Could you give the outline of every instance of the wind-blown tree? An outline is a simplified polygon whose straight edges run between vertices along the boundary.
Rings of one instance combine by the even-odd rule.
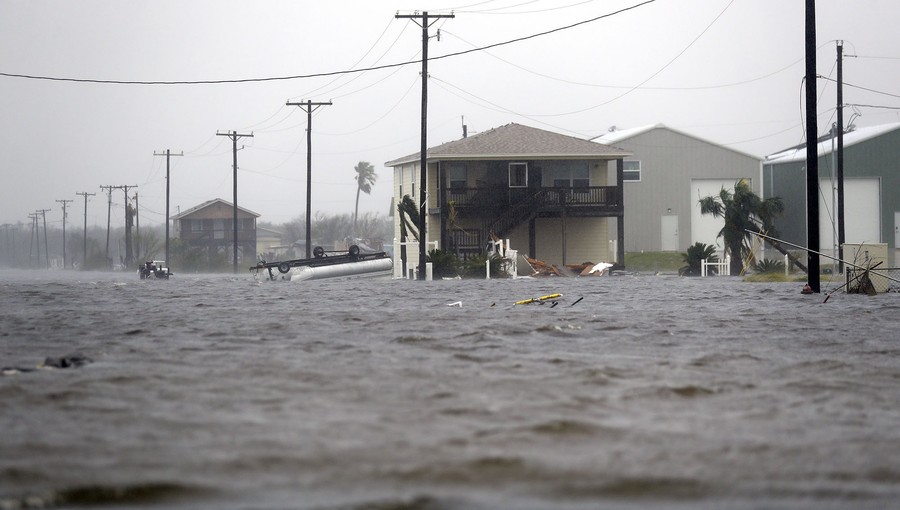
[[[415,204],[409,195],[404,195],[397,207],[399,218],[400,242],[400,258],[405,264],[407,260],[407,252],[405,243],[410,235],[417,241],[419,240],[419,214]]]
[[[405,195],[397,206],[400,217],[400,228],[402,241],[405,241],[407,236],[411,235],[417,242],[419,239],[419,224],[420,218],[417,206],[413,200],[407,195]]]
[[[361,161],[353,168],[356,172],[355,179],[358,185],[357,189],[353,224],[354,228],[354,235],[356,234],[356,230],[358,214],[358,207],[360,191],[370,195],[373,186],[377,179],[377,175],[372,164],[365,161]]]
[[[742,179],[735,184],[733,192],[723,187],[718,195],[701,198],[699,202],[702,214],[723,218],[725,223],[717,236],[723,238],[726,254],[731,256],[730,269],[732,274],[740,274],[744,257],[752,255],[752,242],[753,235],[749,232],[766,233],[773,236],[777,235],[773,225],[774,218],[781,215],[785,209],[780,197],[761,198],[754,193],[746,180]]]

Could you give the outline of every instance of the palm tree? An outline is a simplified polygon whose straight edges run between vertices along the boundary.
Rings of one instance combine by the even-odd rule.
[[[370,162],[360,161],[354,168],[357,174],[355,177],[358,187],[356,197],[353,225],[354,229],[354,236],[356,233],[356,229],[358,213],[358,205],[360,193],[361,191],[367,194],[371,194],[371,190],[377,179],[377,175],[373,166]]]
[[[710,214],[716,217],[724,218],[725,224],[717,236],[723,238],[726,254],[731,255],[731,274],[740,274],[744,257],[752,254],[751,241],[754,232],[769,232],[769,235],[777,235],[772,223],[775,218],[784,212],[784,205],[779,196],[762,199],[754,193],[746,180],[742,179],[735,184],[733,192],[723,187],[718,196],[710,196],[700,199],[701,214]]]

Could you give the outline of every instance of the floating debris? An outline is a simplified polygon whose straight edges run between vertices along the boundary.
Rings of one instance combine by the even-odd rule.
[[[522,305],[534,303],[539,303],[550,300],[556,299],[563,296],[559,293],[553,293],[555,294],[550,294],[534,298],[527,299],[518,301],[513,304],[518,305]]]

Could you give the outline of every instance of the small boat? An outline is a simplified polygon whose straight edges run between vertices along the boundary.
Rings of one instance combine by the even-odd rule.
[[[139,268],[138,272],[140,279],[168,279],[172,274],[164,261],[158,260],[145,261]]]
[[[362,253],[358,245],[351,245],[347,251],[325,251],[320,245],[314,248],[312,258],[268,262],[263,260],[249,270],[254,271],[266,270],[270,280],[276,280],[275,268],[282,274],[282,280],[301,281],[330,278],[345,277],[390,275],[393,267],[392,261],[384,251],[366,253]]]

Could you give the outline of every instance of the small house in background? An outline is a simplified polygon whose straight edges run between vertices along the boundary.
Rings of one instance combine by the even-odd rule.
[[[203,203],[173,216],[174,226],[174,235],[191,248],[203,249],[211,257],[219,253],[227,255],[227,260],[232,260],[234,243],[234,231],[233,224],[234,208],[232,203],[217,198]],[[261,215],[238,206],[238,230],[238,259],[241,264],[253,266],[256,262],[257,236],[256,219]]]
[[[661,124],[620,130],[614,128],[594,141],[623,148],[632,154],[624,160],[625,252],[652,252],[667,251],[684,252],[696,242],[717,246],[721,253],[724,247],[718,236],[725,220],[700,213],[699,198],[717,196],[723,188],[732,190],[740,179],[746,180],[756,194],[760,194],[760,158],[728,148]]]
[[[895,267],[900,261],[900,122],[853,129],[843,135],[843,169],[845,244],[862,245],[885,245],[890,267]],[[785,214],[775,222],[782,239],[807,247],[806,144],[766,156],[763,167],[764,188],[766,196],[780,196],[785,203]],[[819,251],[834,256],[840,253],[837,243],[837,220],[836,141],[832,135],[818,139],[819,217]],[[845,253],[844,260],[852,260],[865,254]],[[831,264],[830,260],[823,259],[821,264]]]
[[[437,242],[440,249],[453,252],[464,258],[483,252],[492,238],[509,239],[512,248],[535,259],[557,265],[624,261],[621,239],[616,237],[616,224],[623,222],[622,181],[622,163],[630,152],[604,144],[512,123],[427,149],[427,207],[426,242]],[[415,153],[384,164],[394,169],[394,203],[400,203],[405,195],[419,203],[420,155]],[[402,215],[395,215],[395,237],[400,243]],[[408,255],[407,267],[417,266],[416,255]],[[394,253],[403,253],[398,244]],[[408,252],[417,253],[417,246]]]
[[[292,245],[285,245],[283,239],[283,233],[279,231],[257,225],[256,230],[256,250],[257,256],[267,261],[278,260],[282,258],[295,258],[291,252]]]

